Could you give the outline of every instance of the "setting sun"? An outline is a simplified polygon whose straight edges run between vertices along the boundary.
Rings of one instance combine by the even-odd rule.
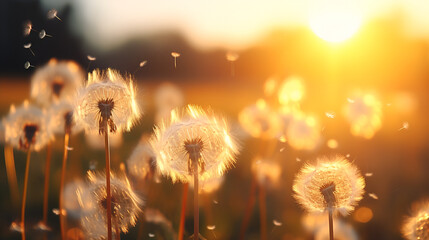
[[[349,38],[357,32],[361,24],[362,18],[361,14],[355,2],[351,0],[314,0],[310,6],[309,17],[309,24],[313,32],[319,37],[330,42],[341,42]]]

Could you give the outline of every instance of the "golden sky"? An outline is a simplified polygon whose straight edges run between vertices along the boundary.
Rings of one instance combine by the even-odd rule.
[[[45,11],[56,7],[59,11],[67,3],[72,5],[73,12],[71,18],[74,31],[85,39],[89,45],[101,48],[115,46],[133,37],[172,30],[183,34],[192,44],[203,49],[218,47],[234,49],[242,49],[256,42],[272,29],[278,27],[309,26],[309,11],[318,5],[335,6],[338,0],[268,0],[264,1],[248,0],[218,0],[214,1],[204,0],[157,0],[153,1],[141,0],[126,0],[116,1],[94,0],[89,1],[85,0],[42,0]],[[397,12],[403,15],[406,32],[419,36],[429,35],[429,18],[427,14],[429,10],[429,0],[342,0],[360,12],[363,24],[375,17],[380,17]]]

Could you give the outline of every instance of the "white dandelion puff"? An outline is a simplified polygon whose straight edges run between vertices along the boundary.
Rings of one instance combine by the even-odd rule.
[[[406,239],[411,240],[424,240],[429,239],[429,200],[424,201],[413,204],[413,210],[411,216],[407,216],[402,226],[401,230],[402,234]]]

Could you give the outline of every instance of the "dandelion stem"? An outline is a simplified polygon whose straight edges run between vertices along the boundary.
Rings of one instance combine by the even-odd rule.
[[[30,164],[31,148],[31,144],[29,144],[27,154],[26,165],[24,182],[24,186],[22,199],[21,218],[21,232],[22,240],[25,240],[25,213],[26,199],[28,182],[29,170]]]
[[[19,196],[17,180],[15,166],[13,151],[13,147],[9,145],[6,145],[4,150],[5,158],[5,164],[7,176],[8,181],[11,194],[11,200],[14,207],[14,209],[18,210],[20,208],[17,206],[19,203]]]
[[[47,150],[46,154],[45,169],[44,190],[43,207],[43,223],[45,226],[47,225],[48,209],[49,182],[50,174],[50,165],[52,153],[52,144],[53,143],[49,142],[46,149]]]
[[[261,238],[261,240],[266,240],[267,238],[267,234],[266,215],[266,207],[265,190],[263,186],[261,184],[259,187],[259,201],[260,219]]]
[[[194,161],[193,160],[194,180],[194,240],[199,240],[199,214],[198,195],[199,188],[198,181],[198,160]]]
[[[246,239],[245,238],[245,233],[247,229],[250,219],[252,211],[254,206],[255,200],[256,184],[256,180],[254,176],[252,174],[251,184],[250,195],[248,198],[248,200],[245,211],[245,215],[240,229],[240,235],[239,239],[242,240]]]
[[[330,240],[334,240],[333,225],[333,216],[332,209],[329,209],[329,228]]]
[[[111,201],[110,180],[110,150],[109,137],[108,133],[109,131],[109,127],[106,119],[103,124],[104,124],[105,145],[105,149],[106,169],[106,195],[107,208],[106,206],[107,214],[107,226],[108,240],[112,240],[112,229],[111,214],[112,216],[111,209]]]
[[[185,221],[186,208],[187,202],[187,198],[189,185],[190,184],[187,183],[183,184],[182,197],[182,201],[180,217],[180,221],[178,235],[178,240],[183,240],[184,225]]]
[[[66,238],[65,233],[65,221],[64,217],[63,196],[64,187],[66,170],[67,166],[68,149],[69,139],[69,135],[70,135],[69,131],[66,131],[64,137],[64,149],[62,167],[60,184],[59,201],[59,205],[60,213],[59,218],[60,216],[60,221],[61,235],[63,240],[67,239]]]

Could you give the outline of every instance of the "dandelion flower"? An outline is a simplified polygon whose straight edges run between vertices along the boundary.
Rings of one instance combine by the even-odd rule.
[[[26,151],[29,150],[39,151],[52,139],[52,135],[47,126],[47,122],[46,113],[40,109],[34,106],[28,104],[28,102],[24,102],[22,106],[16,108],[12,106],[9,114],[3,121],[5,132],[5,141],[18,149]]]
[[[278,114],[269,107],[264,100],[259,99],[256,104],[248,106],[242,110],[239,114],[238,119],[241,125],[245,131],[249,133],[252,137],[266,139],[273,139],[279,137],[282,129],[282,122]]]
[[[55,59],[51,59],[46,65],[37,69],[32,78],[31,83],[31,97],[38,103],[44,106],[48,106],[53,102],[65,101],[72,102],[78,89],[82,86],[84,77],[83,73],[79,65],[72,61],[59,61]]]
[[[88,81],[84,89],[79,92],[76,107],[76,119],[84,126],[87,132],[97,128],[100,134],[107,130],[104,125],[106,122],[110,130],[113,133],[119,130],[124,130],[129,131],[136,121],[140,116],[139,108],[136,102],[136,91],[130,78],[127,83],[123,77],[117,72],[111,69],[107,69],[104,73],[97,70],[93,71],[88,77]]]
[[[351,125],[350,131],[353,135],[363,137],[367,139],[371,139],[377,131],[381,128],[382,122],[382,104],[375,95],[367,93],[357,93],[352,102],[348,102],[344,110],[346,117]]]
[[[401,231],[404,237],[409,240],[420,240],[418,239],[424,240],[429,239],[429,202],[427,199],[426,201],[415,204],[413,207],[414,210],[412,216],[407,217],[403,224]]]
[[[105,239],[107,236],[107,221],[106,217],[107,205],[107,197],[105,177],[103,174],[97,174],[92,172],[88,172],[88,180],[89,178],[88,188],[86,188],[79,193],[81,201],[80,202],[87,211],[85,215],[81,220],[81,224],[89,239]],[[112,229],[112,233],[117,233],[117,230],[126,233],[130,226],[135,226],[139,212],[140,214],[143,202],[133,191],[127,178],[125,177],[122,179],[118,178],[113,174],[111,174],[111,187]]]
[[[179,180],[187,182],[192,175],[190,158],[193,159],[197,158],[200,170],[199,175],[200,180],[203,181],[211,177],[221,176],[226,169],[233,164],[235,160],[235,156],[238,152],[237,144],[234,139],[230,136],[225,120],[214,116],[211,112],[207,112],[196,106],[188,105],[183,114],[180,114],[179,110],[172,110],[169,122],[163,122],[154,129],[154,134],[150,141],[153,148],[155,150],[158,168],[162,174],[171,177],[173,181]]]
[[[302,168],[295,178],[293,186],[294,196],[298,203],[309,212],[323,212],[327,211],[338,212],[345,215],[352,211],[357,204],[362,198],[364,192],[365,182],[358,169],[342,156],[336,156],[331,159],[325,158],[318,159],[317,165],[307,165]]]
[[[127,166],[130,174],[135,177],[139,179],[148,179],[154,176],[156,172],[156,157],[151,145],[149,143],[147,138],[144,138],[136,147],[127,161]]]
[[[295,113],[292,119],[286,129],[286,138],[290,146],[298,150],[313,150],[320,144],[321,138],[321,133],[320,128],[318,122],[316,118],[311,116],[307,116],[301,113]]]
[[[271,188],[277,186],[278,183],[281,175],[281,167],[278,163],[271,160],[263,159],[257,159],[253,161],[252,166],[252,171],[254,174],[259,185],[263,186],[267,188]]]

